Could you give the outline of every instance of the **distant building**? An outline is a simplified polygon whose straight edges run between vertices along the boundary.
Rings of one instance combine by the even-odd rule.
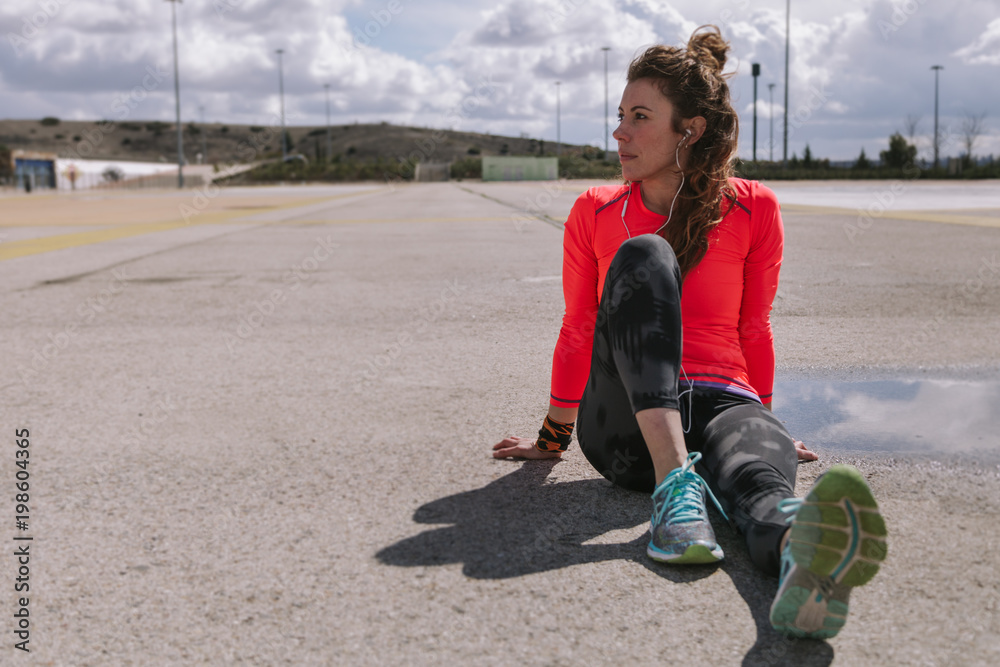
[[[556,157],[548,157],[542,158],[526,157],[484,156],[482,160],[482,180],[487,181],[558,180],[558,161]]]
[[[57,155],[53,153],[45,153],[33,151],[27,151],[18,149],[11,152],[11,158],[12,166],[16,187],[21,189],[56,188],[56,165]]]

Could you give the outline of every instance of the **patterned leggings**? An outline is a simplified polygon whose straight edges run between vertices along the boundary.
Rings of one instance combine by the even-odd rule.
[[[753,563],[766,572],[777,575],[780,559],[779,544],[786,527],[786,514],[777,509],[778,502],[793,495],[797,461],[793,440],[779,420],[756,399],[712,388],[696,386],[679,398],[681,355],[680,269],[670,245],[659,236],[648,234],[627,240],[618,250],[608,271],[597,316],[590,376],[581,401],[577,425],[580,447],[590,463],[610,481],[630,489],[651,492],[654,487],[654,468],[634,413],[651,408],[679,408],[686,431],[686,449],[703,453],[697,468],[745,539]]]

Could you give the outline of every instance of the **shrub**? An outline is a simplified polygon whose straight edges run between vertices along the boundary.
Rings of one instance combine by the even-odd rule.
[[[60,124],[60,119],[56,117],[45,117],[39,121],[42,126],[56,126]]]

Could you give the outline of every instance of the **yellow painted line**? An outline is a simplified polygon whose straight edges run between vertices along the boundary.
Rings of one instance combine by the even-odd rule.
[[[830,215],[858,218],[868,215],[874,220],[881,219],[889,219],[940,223],[1000,228],[1000,217],[992,217],[905,210],[875,212],[869,213],[863,209],[856,209],[821,206],[814,206],[794,204],[781,204],[782,212],[799,214]]]
[[[281,204],[267,209],[258,209],[251,213],[245,210],[212,211],[190,216],[189,221],[178,219],[161,222],[127,225],[122,224],[95,230],[28,239],[0,244],[0,261],[125,238],[151,233],[175,229],[196,224],[209,224],[233,221],[238,218],[244,218],[254,215],[315,204],[351,196],[374,193],[368,190],[329,197],[314,198]],[[273,224],[275,223],[249,221],[244,224]],[[187,199],[182,204],[191,205]],[[177,214],[181,215],[180,203]]]
[[[86,245],[187,226],[186,222],[168,222],[129,226],[119,226],[86,232],[57,235],[0,244],[0,261],[74,247]]]

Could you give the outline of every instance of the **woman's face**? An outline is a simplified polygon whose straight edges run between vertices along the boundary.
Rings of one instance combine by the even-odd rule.
[[[674,109],[670,101],[666,99],[652,79],[644,78],[629,83],[625,88],[618,111],[620,123],[613,134],[618,143],[618,150],[624,179],[630,181],[648,181],[676,174],[678,170],[675,151],[683,136],[675,132],[672,124]]]

